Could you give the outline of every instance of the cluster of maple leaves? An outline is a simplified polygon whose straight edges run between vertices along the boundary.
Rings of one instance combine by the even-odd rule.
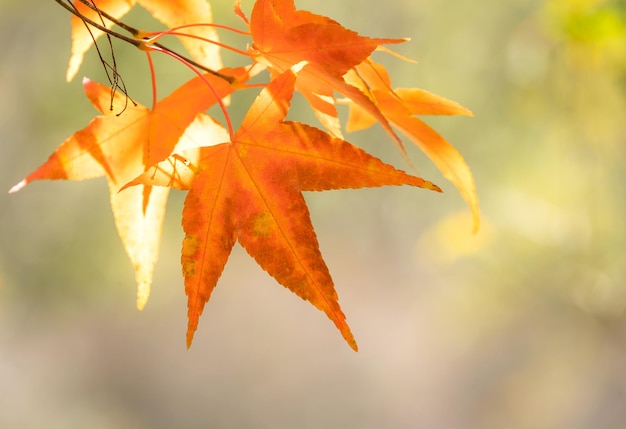
[[[328,315],[352,349],[358,349],[338,302],[332,278],[321,254],[302,191],[405,185],[440,191],[437,185],[397,169],[344,140],[336,106],[341,103],[349,106],[346,131],[359,130],[378,122],[406,155],[396,129],[421,148],[461,193],[473,212],[475,228],[478,224],[478,204],[472,174],[460,154],[417,115],[472,115],[458,104],[418,88],[392,88],[388,72],[369,56],[385,44],[397,44],[407,39],[378,39],[361,36],[326,17],[296,9],[293,0],[256,0],[248,20],[237,0],[234,9],[246,28],[238,31],[249,38],[247,50],[231,48],[250,58],[249,67],[222,68],[220,50],[228,47],[219,43],[216,29],[225,27],[212,23],[211,10],[206,0],[83,0],[58,2],[72,11],[72,54],[66,78],[73,79],[86,52],[104,34],[122,37],[111,30],[116,24],[132,34],[124,39],[146,52],[151,67],[154,98],[151,108],[130,101],[113,74],[113,87],[83,79],[84,92],[101,114],[62,143],[44,164],[11,189],[13,193],[34,180],[53,179],[78,180],[106,176],[116,227],[135,270],[138,287],[137,307],[141,310],[148,300],[169,188],[188,191],[182,215],[183,239],[181,260],[188,305],[187,346],[191,344],[200,316],[215,287],[235,243],[239,242],[261,267],[284,286]],[[158,101],[151,53],[160,51],[181,61],[198,75]],[[263,87],[237,130],[232,128],[225,101],[234,91]],[[138,3],[170,29],[151,33],[132,29],[118,20]],[[326,131],[302,123],[285,120],[294,91],[302,93]],[[159,42],[167,36],[179,37],[192,60],[168,49]],[[224,114],[224,124],[207,114],[206,110],[217,103]],[[268,70],[269,82],[262,85],[249,83],[250,77]]]

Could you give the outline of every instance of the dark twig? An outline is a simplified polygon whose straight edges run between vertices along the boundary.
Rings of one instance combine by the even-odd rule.
[[[66,9],[87,23],[110,35],[127,42],[139,48],[144,42],[141,40],[124,36],[105,27],[87,18],[76,10],[69,7],[60,0],[54,0]],[[169,52],[183,59],[190,64],[206,72],[214,75],[230,83],[234,83],[234,78],[230,76],[222,74],[195,61],[185,56],[173,51],[169,48],[157,42],[152,44],[161,49]],[[82,3],[98,13],[103,17],[117,25],[134,36],[140,34],[140,30],[128,25],[98,8],[88,0],[78,0]]]

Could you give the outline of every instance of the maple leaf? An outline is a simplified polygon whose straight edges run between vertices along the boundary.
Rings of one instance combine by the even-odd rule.
[[[358,103],[371,114],[378,119],[381,124],[400,144],[399,140],[377,107],[362,91],[346,83],[342,76],[348,71],[366,59],[379,45],[405,42],[408,39],[384,39],[364,37],[346,28],[330,18],[302,10],[296,10],[293,0],[257,0],[254,5],[249,24],[254,43],[250,52],[255,61],[268,67],[274,75],[280,74],[301,61],[308,61],[307,65],[298,75],[296,89],[301,92],[311,105],[317,117],[327,130],[336,137],[342,137],[341,129],[334,100],[334,92],[337,91]]]
[[[346,81],[368,94],[372,100],[392,125],[396,127],[419,147],[435,164],[445,177],[456,186],[472,211],[473,216],[474,232],[479,228],[479,207],[473,175],[460,153],[439,134],[414,115],[472,115],[472,112],[457,103],[423,90],[415,88],[402,88],[392,89],[389,75],[382,65],[368,59],[349,71],[345,77]],[[352,131],[367,128],[377,120],[357,103],[349,101],[350,113],[346,129]]]
[[[445,177],[457,187],[473,213],[474,232],[478,229],[479,221],[478,201],[473,177],[469,168],[458,151],[435,131],[413,115],[426,114],[460,114],[471,115],[470,111],[451,101],[419,89],[406,89],[392,90],[384,67],[369,60],[369,55],[382,44],[403,42],[407,39],[373,39],[361,36],[345,28],[329,18],[296,9],[292,0],[259,0],[255,3],[250,20],[250,28],[254,41],[252,54],[254,59],[276,73],[280,73],[300,61],[305,60],[310,63],[298,76],[296,87],[310,103],[317,117],[329,132],[338,137],[342,136],[333,93],[337,90],[351,101],[351,119],[348,125],[349,131],[379,122],[395,141],[408,161],[405,148],[393,129],[392,125],[398,128],[422,149],[438,167]]]
[[[222,79],[209,74],[190,80],[150,109],[144,106],[127,104],[128,100],[117,92],[111,100],[111,88],[86,79],[83,83],[86,94],[92,103],[103,115],[93,119],[87,127],[77,132],[63,142],[47,161],[9,191],[16,192],[34,180],[53,179],[80,180],[103,176],[107,176],[111,197],[111,204],[117,229],[135,270],[138,286],[137,305],[139,309],[143,308],[149,296],[153,267],[157,259],[161,229],[167,198],[168,189],[143,186],[117,193],[122,186],[154,164],[167,158],[175,148],[195,147],[212,139],[223,140],[227,132],[201,113],[217,101],[214,92],[206,85],[207,80],[212,83],[215,92],[220,98],[230,94],[234,88]],[[245,73],[242,69],[221,71],[245,80]]]
[[[96,2],[88,0],[100,10],[107,13],[116,19],[123,17],[137,3],[150,12],[153,17],[169,27],[176,27],[184,25],[201,23],[206,24],[212,22],[212,13],[209,3],[205,0],[100,0]],[[218,41],[217,33],[214,28],[209,26],[194,26],[186,29],[186,33],[192,37],[180,37],[181,41],[192,57],[207,67],[218,69],[222,67],[218,45],[207,43],[206,40]],[[102,31],[87,25],[79,18],[73,15],[71,19],[72,39],[71,55],[66,77],[67,81],[73,80],[83,60],[85,54],[97,39],[103,35]],[[110,29],[115,24],[80,1],[76,0],[73,5],[80,14]]]
[[[191,344],[198,320],[216,285],[235,243],[239,242],[261,267],[281,284],[325,313],[334,323],[350,346],[357,351],[357,346],[340,306],[330,273],[322,257],[302,191],[317,191],[405,184],[440,191],[438,187],[422,179],[397,170],[349,143],[308,125],[284,120],[290,105],[296,79],[294,72],[288,70],[271,82],[257,97],[234,136],[228,142],[178,153],[147,171],[129,184],[157,185],[189,190],[184,206],[182,223],[186,235],[183,241],[181,262],[188,302],[188,318],[187,346]]]

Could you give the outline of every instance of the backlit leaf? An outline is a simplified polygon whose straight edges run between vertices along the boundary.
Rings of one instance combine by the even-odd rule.
[[[189,309],[188,345],[190,345],[201,313],[218,281],[234,243],[239,242],[264,270],[281,284],[325,313],[334,323],[350,346],[356,350],[357,346],[338,303],[333,281],[322,257],[302,191],[317,191],[405,184],[438,191],[438,186],[398,170],[345,141],[331,136],[320,130],[301,123],[284,121],[292,95],[296,78],[293,72],[287,71],[274,80],[257,98],[231,141],[177,154],[144,173],[130,184],[170,186],[180,189],[189,189],[183,212],[183,226],[185,233],[182,252],[182,264]]]

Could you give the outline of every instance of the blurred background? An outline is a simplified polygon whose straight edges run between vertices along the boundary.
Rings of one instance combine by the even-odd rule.
[[[475,117],[426,118],[464,155],[476,177],[482,212],[481,232],[472,236],[470,215],[458,193],[414,146],[406,145],[419,174],[445,188],[443,195],[406,187],[306,194],[323,253],[335,281],[341,304],[361,349],[354,354],[324,315],[274,282],[237,246],[205,311],[191,350],[185,350],[186,304],[179,264],[183,193],[171,194],[152,294],[145,311],[136,311],[134,274],[114,229],[105,181],[38,182],[11,196],[5,192],[43,162],[65,138],[86,125],[95,112],[82,93],[80,75],[104,82],[101,66],[92,49],[74,82],[64,82],[70,46],[68,14],[51,0],[0,1],[0,273],[0,428],[261,428],[616,429],[626,427],[626,120],[626,1],[590,0],[445,0],[341,1],[296,0],[297,7],[332,17],[349,28],[373,37],[410,37],[412,41],[393,49],[419,61],[414,65],[380,53],[375,58],[389,67],[395,87],[420,87],[455,100],[474,111]],[[132,97],[145,104],[150,100],[148,68],[141,54],[116,42],[115,54]],[[346,136],[349,140],[403,169],[407,166],[381,129],[374,128]],[[188,77],[178,64],[163,58],[157,63],[161,97]],[[241,27],[229,1],[213,1],[215,21]],[[126,17],[128,22],[147,29],[161,29],[139,8]],[[224,34],[225,41],[245,48],[246,40]],[[254,93],[234,99],[245,107]],[[292,114],[311,116],[306,107]],[[243,9],[249,12],[253,1],[243,1]],[[225,56],[227,65],[243,60]],[[234,119],[246,112],[232,109]]]

